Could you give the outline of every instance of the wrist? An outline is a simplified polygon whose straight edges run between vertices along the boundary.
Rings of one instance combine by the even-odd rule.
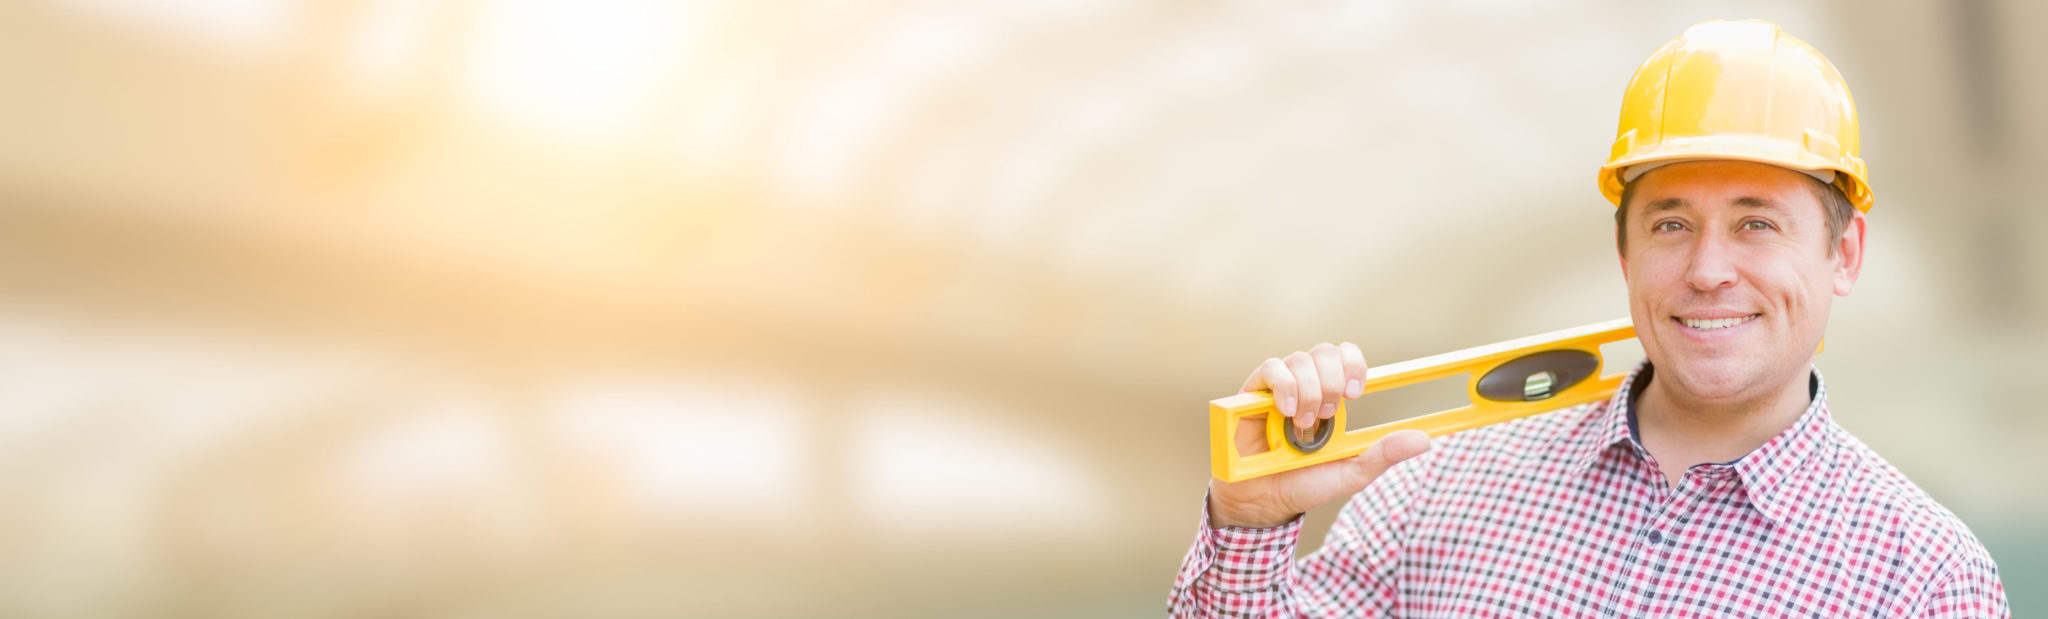
[[[1286,525],[1302,515],[1298,512],[1285,512],[1257,507],[1227,500],[1219,496],[1212,487],[1208,498],[1209,526],[1213,528],[1232,527],[1256,529],[1269,529]]]

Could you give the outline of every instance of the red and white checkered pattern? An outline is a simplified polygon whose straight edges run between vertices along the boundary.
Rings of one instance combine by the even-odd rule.
[[[1832,421],[1818,373],[1811,378],[1812,404],[1793,425],[1753,452],[1732,463],[1694,465],[1673,489],[1634,435],[1628,397],[1652,375],[1646,361],[1610,400],[1438,438],[1433,451],[1397,466],[1347,503],[1321,550],[1294,561],[1300,520],[1273,529],[1211,528],[1206,511],[1168,602],[1173,616],[1696,617],[2006,617],[2010,614],[1995,564],[1964,524],[1871,450]]]

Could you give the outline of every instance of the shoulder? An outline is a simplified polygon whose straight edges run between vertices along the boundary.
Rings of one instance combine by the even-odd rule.
[[[1526,483],[1555,474],[1566,458],[1559,455],[1560,445],[1582,439],[1581,433],[1590,431],[1591,420],[1600,418],[1606,404],[1602,402],[1553,411],[1433,438],[1430,451],[1395,465],[1351,500],[1347,510],[1369,513],[1399,513],[1434,502],[1445,497],[1488,493],[1504,484]]]
[[[1607,419],[1608,402],[1601,401],[1557,410],[1457,433],[1440,439],[1437,447],[1446,463],[1488,464],[1505,465],[1562,457],[1574,447],[1592,447],[1591,443],[1601,440],[1601,423]]]
[[[1430,452],[1396,466],[1389,474],[1404,483],[1422,484],[1440,490],[1450,490],[1465,484],[1487,485],[1515,479],[1555,476],[1581,448],[1598,439],[1600,421],[1605,420],[1607,403],[1603,401],[1556,410],[1434,438]]]
[[[1995,562],[1967,525],[1958,517],[1862,441],[1831,422],[1827,428],[1836,447],[1828,473],[1837,488],[1824,503],[1808,506],[1834,512],[1845,546],[1864,559],[1907,574],[1918,574],[1929,580],[1956,577],[1959,572],[1983,571],[1995,576]]]

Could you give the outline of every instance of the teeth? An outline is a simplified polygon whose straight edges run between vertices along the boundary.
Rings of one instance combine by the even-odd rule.
[[[1680,319],[1682,323],[1691,328],[1702,330],[1716,330],[1743,324],[1761,315],[1753,314],[1745,317],[1717,319]]]

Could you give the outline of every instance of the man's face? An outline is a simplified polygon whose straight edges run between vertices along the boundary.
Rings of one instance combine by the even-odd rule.
[[[1823,335],[1833,295],[1848,295],[1860,269],[1865,221],[1859,213],[1848,225],[1841,239],[1828,239],[1825,213],[1810,179],[1801,173],[1769,165],[1734,161],[1706,161],[1672,164],[1652,170],[1640,178],[1625,220],[1627,240],[1621,259],[1638,337],[1659,375],[1678,395],[1706,405],[1738,405],[1770,396],[1791,380],[1802,378]]]

